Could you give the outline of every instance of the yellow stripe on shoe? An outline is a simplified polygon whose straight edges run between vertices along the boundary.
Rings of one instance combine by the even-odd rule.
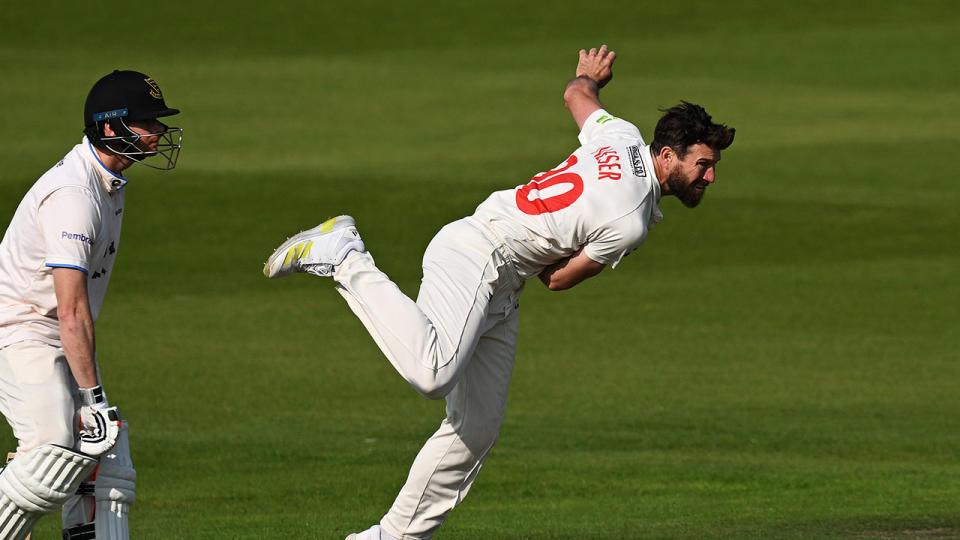
[[[296,244],[290,247],[284,260],[282,266],[287,266],[292,262],[297,261],[309,254],[314,242],[309,240],[308,242]]]
[[[322,224],[320,229],[320,233],[325,233],[331,231],[338,217],[335,217],[328,220]]]
[[[289,265],[291,261],[295,258],[295,254],[297,249],[296,245],[290,247],[285,258],[283,264],[280,266],[285,266]]]

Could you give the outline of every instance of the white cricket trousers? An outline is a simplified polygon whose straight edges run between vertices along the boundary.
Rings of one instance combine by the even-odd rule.
[[[74,421],[76,411],[75,398],[78,394],[77,385],[71,373],[62,349],[37,341],[22,341],[0,349],[0,409],[10,425],[19,444],[17,450],[21,454],[45,444],[55,444],[73,449],[75,441]]]
[[[21,454],[46,444],[55,444],[76,449],[77,437],[76,427],[79,398],[79,390],[62,349],[39,341],[22,341],[0,349],[0,410],[9,423],[18,442],[17,453]],[[122,469],[127,476],[134,474],[127,439],[127,425],[125,421],[115,450],[108,453],[109,465],[101,456],[98,482],[107,486],[101,491],[108,491],[116,468]],[[107,502],[99,502],[91,496],[74,495],[64,506],[62,521],[64,528],[87,523],[93,519],[94,505],[105,504],[116,508],[115,495],[97,496]],[[119,514],[116,519],[97,517],[97,526],[105,531],[121,521]],[[111,536],[107,538],[125,538],[129,536]],[[123,507],[122,514],[128,510],[128,505]],[[104,531],[97,535],[104,538]]]
[[[468,217],[445,226],[428,245],[423,260],[424,275],[416,303],[408,297],[382,272],[377,269],[370,253],[351,253],[334,274],[340,292],[396,370],[420,393],[432,399],[446,398],[446,418],[417,455],[406,482],[388,513],[381,520],[381,528],[400,539],[429,539],[454,507],[462,501],[498,436],[505,410],[515,353],[518,324],[518,296],[524,286],[521,278],[496,244],[483,233],[480,225]]]
[[[0,349],[0,409],[11,426],[18,441],[17,453],[21,454],[46,444],[55,444],[74,449],[76,440],[74,425],[78,399],[78,386],[70,370],[62,349],[37,341],[22,341]],[[72,511],[63,515],[64,528],[84,523],[89,519]],[[75,496],[66,504],[73,509],[79,505],[81,497]]]

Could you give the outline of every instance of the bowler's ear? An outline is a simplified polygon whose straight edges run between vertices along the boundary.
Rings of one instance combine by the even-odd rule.
[[[660,150],[657,155],[660,161],[666,163],[670,163],[672,159],[676,159],[677,157],[676,152],[669,146],[664,145]]]

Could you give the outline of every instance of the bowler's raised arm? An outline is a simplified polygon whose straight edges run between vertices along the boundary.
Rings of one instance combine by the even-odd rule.
[[[612,78],[612,65],[616,57],[616,53],[608,49],[606,45],[602,45],[599,49],[593,48],[587,51],[581,48],[575,78],[568,82],[564,92],[565,103],[580,130],[587,119],[594,111],[602,108],[599,98],[599,89],[605,86]]]

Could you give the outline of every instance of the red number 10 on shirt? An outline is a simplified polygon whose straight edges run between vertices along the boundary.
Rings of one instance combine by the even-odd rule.
[[[578,160],[576,156],[572,155],[562,164],[553,170],[534,176],[531,182],[518,189],[516,195],[516,204],[521,211],[529,215],[537,215],[554,212],[568,207],[576,201],[583,193],[584,185],[581,176],[575,173],[565,171],[576,164]],[[540,192],[552,186],[563,184],[570,186],[569,190],[544,198],[540,198]],[[530,200],[530,194],[534,189],[538,192],[534,199]]]

